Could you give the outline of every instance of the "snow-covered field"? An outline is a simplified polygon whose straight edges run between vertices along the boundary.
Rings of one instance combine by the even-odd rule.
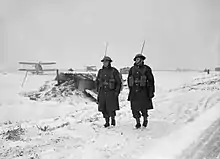
[[[128,90],[125,86],[120,95],[120,105],[121,109],[117,113],[117,126],[105,129],[103,126],[104,121],[101,114],[97,110],[97,104],[89,99],[78,94],[68,98],[64,102],[50,101],[33,101],[20,95],[21,92],[38,90],[45,82],[53,80],[55,76],[29,76],[23,88],[20,86],[25,75],[16,73],[12,74],[0,74],[0,154],[0,158],[11,159],[9,158],[30,159],[106,159],[169,159],[178,158],[184,150],[199,138],[200,134],[210,126],[215,120],[219,118],[220,110],[220,75],[214,72],[209,75],[204,73],[190,72],[154,72],[156,83],[156,95],[153,100],[155,109],[150,111],[149,124],[147,128],[138,130],[134,129],[135,122],[132,116],[129,103],[127,101]]]

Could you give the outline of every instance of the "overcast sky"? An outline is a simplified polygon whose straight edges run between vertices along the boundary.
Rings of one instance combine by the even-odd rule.
[[[129,66],[133,64],[133,58],[136,52],[140,52],[143,40],[147,39],[147,44],[143,52],[147,57],[146,63],[150,65],[153,69],[188,68],[196,68],[215,67],[217,64],[217,54],[220,54],[220,0],[0,0],[0,60],[1,66],[18,68],[18,61],[57,61],[57,67],[70,68],[79,68],[85,65],[93,65],[102,66],[100,61],[104,54],[105,47],[103,42],[108,41],[109,45],[107,54],[114,60],[113,65],[117,67]]]

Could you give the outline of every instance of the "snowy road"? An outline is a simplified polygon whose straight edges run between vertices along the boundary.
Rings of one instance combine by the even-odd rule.
[[[220,118],[214,122],[200,137],[198,141],[191,146],[183,153],[181,158],[179,159],[220,159]]]

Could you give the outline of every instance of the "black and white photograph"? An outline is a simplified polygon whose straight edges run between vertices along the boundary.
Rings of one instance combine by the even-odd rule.
[[[220,0],[0,0],[0,159],[220,159]]]

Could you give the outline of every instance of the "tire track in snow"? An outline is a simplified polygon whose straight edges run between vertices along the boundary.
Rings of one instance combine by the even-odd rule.
[[[208,128],[202,133],[197,142],[192,145],[184,151],[179,159],[219,159],[220,157],[220,118],[219,118]],[[204,109],[213,107],[214,106],[219,106],[220,102],[220,92],[215,92],[207,98],[206,103],[205,101]],[[212,106],[207,106],[210,104]]]
[[[212,124],[205,132],[203,132],[199,139],[199,142],[194,144],[183,152],[182,157],[178,159],[216,159],[220,157],[220,118]]]

